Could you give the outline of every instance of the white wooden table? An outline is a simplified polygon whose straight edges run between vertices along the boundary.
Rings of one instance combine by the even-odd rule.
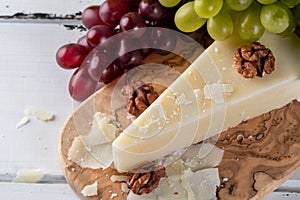
[[[77,105],[69,96],[67,89],[68,81],[73,71],[60,70],[55,61],[55,52],[62,45],[69,42],[74,42],[85,33],[77,29],[68,31],[64,24],[80,24],[80,20],[38,19],[5,19],[1,17],[0,22],[0,140],[0,199],[15,200],[21,199],[26,200],[44,199],[65,200],[78,199],[64,179],[59,163],[57,151],[59,132],[67,116]],[[0,7],[0,16],[11,16],[18,12],[29,13],[43,13],[56,14],[56,16],[63,16],[77,13],[89,5],[100,3],[102,1],[96,0],[1,0]],[[300,199],[300,171],[265,199],[276,199],[289,199],[293,200]],[[55,120],[47,123],[30,117],[30,123],[16,130],[16,123],[25,116],[24,111],[29,105],[55,113]],[[17,172],[23,169],[41,169],[44,175],[41,183],[15,183],[10,181],[15,177]]]

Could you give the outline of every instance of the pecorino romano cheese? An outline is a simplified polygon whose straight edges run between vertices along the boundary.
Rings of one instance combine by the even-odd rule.
[[[216,41],[192,63],[190,67],[160,95],[158,99],[129,126],[120,135],[113,143],[113,157],[114,167],[120,171],[130,171],[138,168],[146,164],[162,158],[186,147],[218,134],[223,131],[235,126],[243,121],[257,116],[283,106],[300,97],[300,62],[298,61],[300,54],[300,40],[295,37],[285,38],[272,34],[266,32],[259,42],[272,50],[273,54],[276,58],[275,69],[274,73],[251,79],[247,79],[237,72],[233,64],[233,56],[236,49],[246,44],[237,40],[233,37],[223,42]]]

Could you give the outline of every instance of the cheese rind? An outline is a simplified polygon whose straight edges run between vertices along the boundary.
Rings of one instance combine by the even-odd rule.
[[[241,122],[285,105],[294,99],[298,99],[300,95],[300,68],[297,59],[300,54],[300,40],[295,37],[285,38],[272,34],[266,32],[259,42],[271,49],[276,59],[276,69],[273,73],[262,78],[257,78],[249,80],[238,74],[233,66],[233,59],[234,51],[245,44],[237,40],[233,37],[223,42],[215,42],[191,64],[189,68],[172,84],[166,90],[156,101],[127,128],[120,135],[113,143],[114,167],[120,171],[130,171],[152,161],[159,159],[192,144],[208,138],[237,125]],[[205,93],[205,88],[213,90],[210,94],[210,98],[196,98],[195,90],[208,97],[207,90]],[[158,107],[162,115],[157,115],[153,118],[149,117],[153,113],[157,112]],[[152,121],[160,122],[155,124],[151,123]],[[231,95],[226,95],[226,90]],[[149,125],[152,125],[149,130]]]

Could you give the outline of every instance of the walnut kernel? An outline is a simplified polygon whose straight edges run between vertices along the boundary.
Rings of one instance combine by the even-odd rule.
[[[258,42],[253,42],[250,47],[248,46],[244,46],[237,49],[234,54],[234,63],[236,70],[237,68],[238,73],[242,74],[245,78],[253,78],[257,76],[259,77],[263,77],[264,73],[269,74],[273,72],[275,68],[275,58],[273,54],[270,49],[267,48],[263,45]]]

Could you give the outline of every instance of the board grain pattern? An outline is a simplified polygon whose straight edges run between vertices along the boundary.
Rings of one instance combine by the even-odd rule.
[[[218,167],[221,184],[218,188],[216,196],[221,200],[226,200],[261,199],[274,190],[290,177],[300,165],[300,102],[294,102],[285,107],[268,113],[262,116],[246,121],[233,128],[220,134],[216,145],[225,151],[223,158]],[[105,170],[97,169],[82,168],[72,161],[68,160],[68,151],[72,144],[73,139],[78,135],[74,121],[74,116],[80,114],[85,106],[89,107],[94,106],[95,110],[111,114],[112,110],[107,104],[111,99],[111,95],[114,89],[115,83],[111,83],[106,87],[97,92],[78,108],[67,120],[61,132],[59,143],[59,151],[62,169],[67,180],[71,187],[81,199],[101,199],[106,200],[111,198],[113,193],[118,195],[112,199],[119,200],[126,199],[126,194],[122,193],[120,187],[120,183],[113,183],[110,179],[111,175],[119,173],[110,168]],[[151,54],[144,62],[157,62],[169,65],[181,73],[185,70],[189,63],[184,61],[181,57],[171,54],[164,56],[159,56],[156,54]],[[85,197],[80,193],[84,186],[95,183],[93,182],[98,181],[98,195],[91,197]],[[195,51],[189,48],[190,53]],[[88,104],[93,101],[92,105]]]
[[[274,110],[261,116],[244,122],[235,127],[223,132],[218,139],[217,146],[224,149],[224,155],[219,167],[219,174],[222,182],[218,192],[219,199],[261,199],[267,194],[273,191],[291,176],[297,169],[300,165],[300,103],[295,101],[282,108]],[[222,181],[224,179],[229,181]]]

